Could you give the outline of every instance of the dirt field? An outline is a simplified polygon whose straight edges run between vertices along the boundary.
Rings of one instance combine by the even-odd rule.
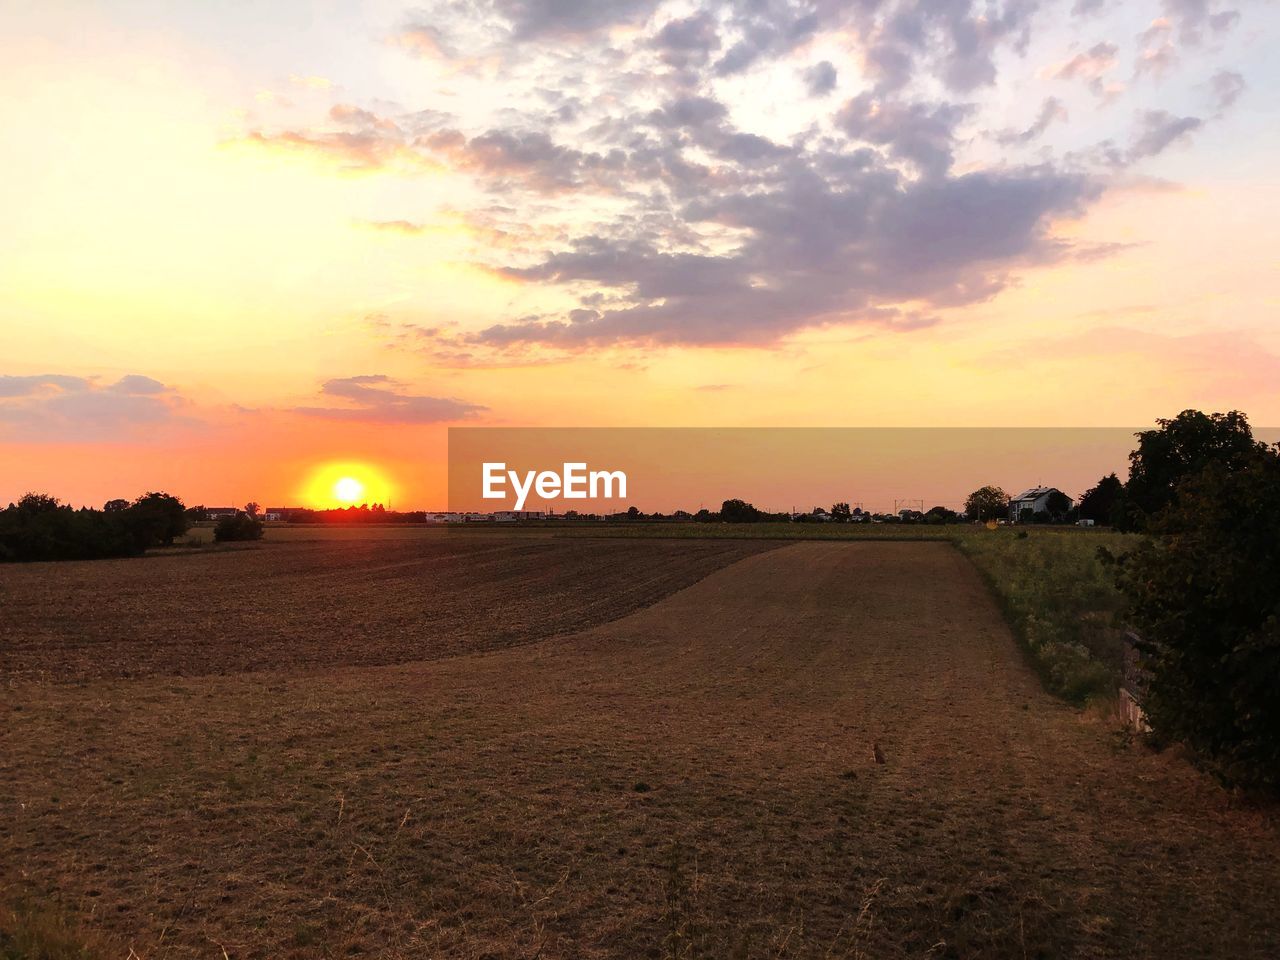
[[[1271,957],[1280,951],[1280,833],[1265,813],[1238,807],[1175,754],[1152,755],[1041,692],[972,566],[945,543],[802,543],[750,556],[626,618],[565,638],[430,662],[346,669],[8,686],[0,754],[0,882],[58,902],[141,957],[409,957]]]
[[[662,598],[722,566],[770,547],[761,543],[705,542],[694,544],[600,540],[577,543],[490,534],[456,536],[438,530],[431,537],[270,543],[194,552],[156,553],[144,559],[0,566],[0,676],[62,680],[99,676],[194,675],[264,669],[289,670],[427,660],[473,651],[503,648],[604,622]]]

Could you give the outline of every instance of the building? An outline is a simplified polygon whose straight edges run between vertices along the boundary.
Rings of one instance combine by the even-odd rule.
[[[230,517],[236,517],[240,511],[236,508],[232,507],[207,507],[206,511],[208,519],[214,521]]]
[[[514,522],[524,520],[544,520],[546,517],[545,511],[519,510],[505,510],[503,511],[497,511],[492,514],[492,519],[498,522]]]
[[[1067,505],[1063,512],[1070,509],[1074,501],[1056,488],[1050,487],[1035,487],[1027,490],[1017,496],[1010,499],[1008,516],[1010,521],[1016,522],[1021,518],[1023,511],[1030,510],[1036,514],[1050,514],[1049,500],[1055,493],[1065,499]]]

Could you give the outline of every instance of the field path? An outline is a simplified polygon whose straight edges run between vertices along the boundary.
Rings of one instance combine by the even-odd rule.
[[[431,662],[307,675],[259,674],[34,688],[6,732],[29,762],[0,767],[25,807],[0,853],[9,877],[94,908],[97,920],[144,956],[249,956],[528,957],[1266,957],[1280,954],[1280,836],[1264,814],[1239,807],[1174,753],[1152,754],[1042,692],[972,565],[946,543],[801,543],[748,557],[649,607],[598,629],[525,647]]]

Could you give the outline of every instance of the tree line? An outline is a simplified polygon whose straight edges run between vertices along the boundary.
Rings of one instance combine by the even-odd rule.
[[[0,562],[26,562],[136,557],[153,547],[170,546],[187,532],[197,515],[178,498],[163,492],[146,492],[133,501],[114,499],[106,502],[102,509],[74,508],[47,494],[29,493],[0,512]],[[216,541],[259,539],[262,535],[262,521],[250,513],[223,518],[213,529]]]

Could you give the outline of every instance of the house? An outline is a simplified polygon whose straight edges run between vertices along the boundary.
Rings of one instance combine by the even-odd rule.
[[[496,511],[491,518],[497,522],[514,522],[524,520],[541,520],[545,519],[546,515],[544,511],[521,510],[505,510],[501,511]]]
[[[289,509],[282,507],[267,507],[262,515],[262,519],[269,521],[283,521],[288,519]]]
[[[1021,518],[1023,511],[1030,510],[1036,514],[1046,514],[1050,513],[1049,500],[1055,494],[1066,499],[1066,510],[1073,505],[1074,501],[1056,488],[1050,487],[1033,487],[1010,499],[1008,516],[1010,521],[1016,522]]]
[[[237,516],[240,511],[234,507],[207,507],[206,511],[208,519],[212,521],[216,521],[224,518]]]

